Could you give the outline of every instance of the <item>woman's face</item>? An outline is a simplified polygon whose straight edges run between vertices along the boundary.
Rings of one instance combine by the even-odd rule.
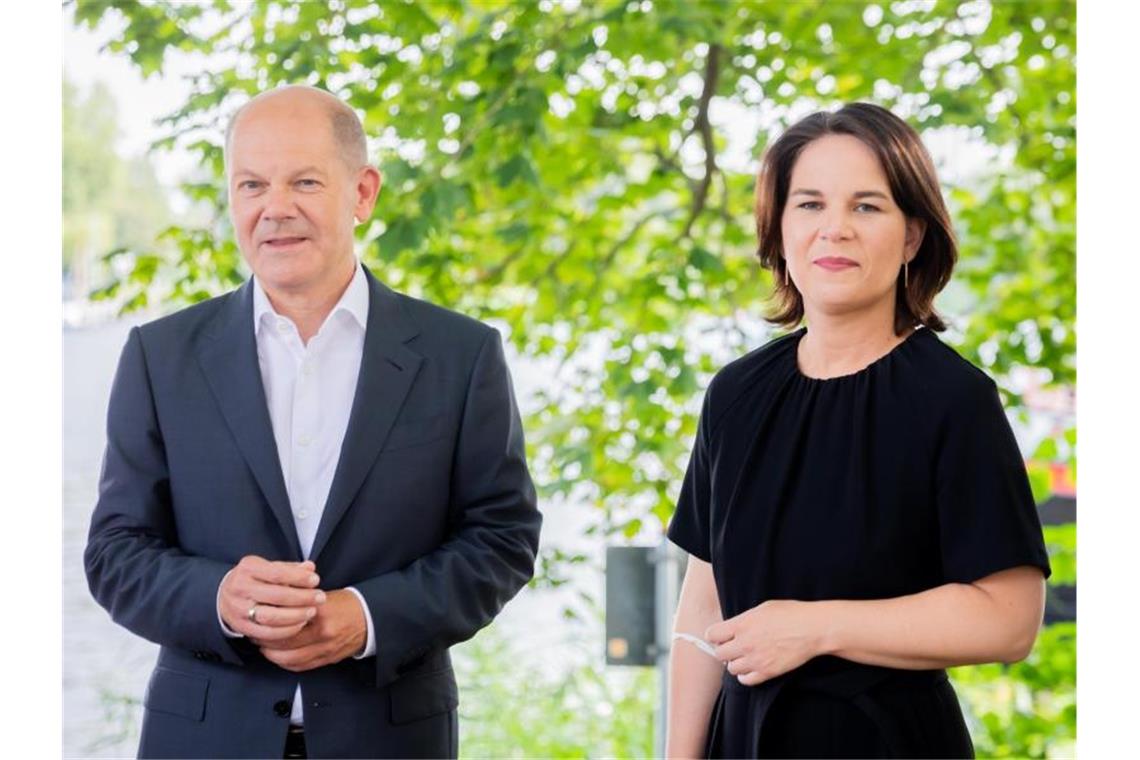
[[[791,279],[802,296],[809,321],[813,312],[839,316],[881,307],[888,308],[893,316],[896,283],[905,259],[912,259],[921,242],[924,225],[919,219],[908,220],[895,204],[884,171],[872,150],[855,136],[829,134],[804,146],[793,167],[781,223],[784,251]]]

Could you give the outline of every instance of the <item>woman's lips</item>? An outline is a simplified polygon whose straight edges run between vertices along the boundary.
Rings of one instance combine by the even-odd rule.
[[[813,264],[821,267],[829,271],[838,271],[859,266],[852,260],[840,257],[822,257],[814,261]]]

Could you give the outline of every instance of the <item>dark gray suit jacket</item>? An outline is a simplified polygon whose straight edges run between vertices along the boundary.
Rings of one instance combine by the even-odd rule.
[[[216,616],[216,594],[223,575],[245,554],[275,560],[302,561],[261,382],[253,326],[252,279],[235,291],[131,330],[120,361],[109,404],[106,453],[84,561],[91,593],[118,624],[162,646],[147,692],[139,755],[149,757],[281,757],[295,685],[301,682],[309,757],[455,756],[457,690],[447,647],[475,635],[532,576],[541,520],[525,459],[523,435],[499,336],[492,327],[387,289],[366,270],[371,303],[359,378],[339,463],[311,554],[326,590],[353,585],[366,599],[375,625],[376,655],[295,674],[268,662],[249,641],[224,637]]]

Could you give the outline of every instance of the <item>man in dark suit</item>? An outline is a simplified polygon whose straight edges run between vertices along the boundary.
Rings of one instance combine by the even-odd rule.
[[[234,235],[254,275],[240,289],[131,330],[109,399],[107,448],[84,561],[90,589],[119,625],[162,646],[146,691],[140,757],[435,757],[457,755],[457,689],[447,647],[475,635],[532,576],[541,520],[525,460],[523,435],[499,336],[491,327],[388,289],[356,260],[352,227],[372,215],[381,175],[368,163],[363,131],[354,112],[326,91],[289,86],[259,95],[235,114],[226,138],[226,166]]]

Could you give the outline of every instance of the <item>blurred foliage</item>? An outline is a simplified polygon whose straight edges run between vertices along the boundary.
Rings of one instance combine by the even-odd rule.
[[[153,247],[157,233],[170,223],[170,213],[152,166],[145,157],[125,158],[116,151],[115,142],[118,137],[116,104],[107,88],[98,82],[85,94],[66,78],[63,84],[63,212],[65,221],[62,251],[64,274],[81,281],[81,290],[105,278],[107,274],[99,268],[99,258],[115,245],[142,251]]]
[[[1011,665],[993,664],[957,668],[950,671],[954,685],[963,703],[978,757],[1075,758],[1076,692],[1076,623],[1055,623],[1043,629],[1031,654],[1026,660]]]
[[[549,656],[521,656],[492,624],[473,639],[454,648],[453,653],[461,694],[459,710],[461,757],[534,758],[653,757],[654,723],[646,718],[656,710],[657,672],[646,668],[601,668],[600,641],[593,642],[593,651],[582,651],[583,640],[567,641],[557,649],[568,661],[551,663]]]
[[[1074,382],[1074,8],[1067,2],[857,5],[700,2],[473,3],[456,0],[370,4],[270,2],[176,4],[86,0],[74,6],[76,23],[93,25],[107,15],[124,27],[110,43],[147,73],[160,72],[170,49],[211,56],[184,106],[166,118],[169,144],[180,140],[222,177],[221,132],[227,115],[254,93],[284,82],[307,82],[331,89],[359,109],[378,150],[386,181],[375,223],[363,231],[366,261],[394,286],[482,318],[501,320],[521,353],[562,362],[528,423],[535,468],[545,495],[568,495],[598,504],[607,533],[668,519],[695,427],[695,402],[713,369],[755,335],[770,279],[752,260],[751,163],[728,160],[729,120],[759,129],[743,152],[753,156],[789,121],[842,100],[870,99],[892,108],[921,129],[958,128],[995,156],[982,176],[946,188],[962,242],[955,341],[966,356],[1001,378],[1014,366],[1041,367],[1055,384]],[[128,293],[146,288],[163,271],[181,283],[173,302],[194,301],[225,290],[241,279],[241,266],[225,214],[224,181],[187,186],[192,198],[213,202],[218,216],[207,228],[170,230],[180,256],[138,256]],[[714,357],[698,330],[727,335],[728,346]]]
[[[253,94],[279,84],[303,82],[327,88],[359,109],[386,179],[374,224],[359,228],[366,263],[395,288],[502,325],[517,351],[552,368],[526,421],[533,470],[542,495],[596,505],[595,535],[656,535],[672,511],[695,429],[701,391],[717,367],[765,337],[761,319],[771,276],[756,265],[751,186],[756,156],[781,129],[808,113],[854,99],[891,107],[932,141],[949,136],[984,160],[979,171],[965,172],[970,156],[955,152],[939,166],[961,246],[957,277],[940,304],[951,319],[950,343],[1002,381],[1019,366],[1042,369],[1051,384],[1075,383],[1075,9],[1063,0],[1014,2],[770,3],[628,0],[499,2],[464,0],[302,3],[294,0],[184,3],[83,0],[72,5],[76,24],[92,26],[108,19],[121,30],[107,45],[149,74],[162,72],[172,52],[203,56],[186,103],[163,120],[169,134],[159,145],[183,144],[217,180],[186,185],[189,197],[214,206],[213,223],[167,231],[174,253],[120,252],[134,267],[118,296],[134,306],[162,276],[177,283],[170,304],[196,301],[234,286],[244,272],[225,213],[221,136],[226,118]],[[1032,755],[1074,736],[1071,642],[1053,626],[1043,634],[1033,657],[1057,667],[991,666],[956,671],[956,679],[978,684],[968,692],[979,751]],[[1050,538],[1060,579],[1076,574],[1067,534]],[[1075,464],[1075,432],[1056,436],[1056,458]],[[545,547],[546,585],[557,585],[558,547]],[[1023,400],[1005,393],[1015,412]],[[1037,711],[1042,699],[1057,709]]]
[[[102,719],[98,724],[98,728],[84,746],[84,751],[92,756],[105,756],[109,753],[132,751],[137,746],[139,737],[140,719],[143,709],[142,701],[137,697],[120,693],[101,684],[98,688],[98,699],[102,713]]]

